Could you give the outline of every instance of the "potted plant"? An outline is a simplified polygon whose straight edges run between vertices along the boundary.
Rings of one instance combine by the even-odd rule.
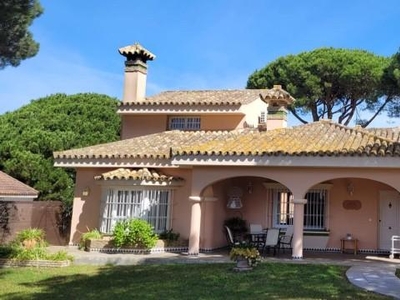
[[[259,252],[257,248],[250,244],[245,242],[243,242],[233,247],[230,251],[230,259],[236,262],[237,263],[235,268],[234,269],[238,271],[251,270],[253,266],[256,266],[258,262],[259,262],[261,257]]]

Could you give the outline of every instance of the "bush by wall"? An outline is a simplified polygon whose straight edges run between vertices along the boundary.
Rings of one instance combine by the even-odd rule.
[[[130,220],[119,221],[115,226],[113,232],[113,242],[115,246],[120,247],[130,247],[144,249],[149,249],[155,246],[158,239],[158,237],[151,226],[147,221],[139,219],[128,219]]]

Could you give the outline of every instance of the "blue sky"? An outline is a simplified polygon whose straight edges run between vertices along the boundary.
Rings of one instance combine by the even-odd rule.
[[[138,42],[156,55],[156,59],[149,63],[147,96],[166,90],[189,89],[231,89],[244,88],[249,75],[281,56],[308,51],[322,47],[336,47],[367,50],[379,55],[389,56],[397,52],[400,46],[400,7],[397,0],[330,0],[283,0],[279,1],[261,0],[166,1],[158,0],[137,1],[131,0],[96,1],[92,0],[40,0],[45,13],[36,20],[31,28],[35,39],[42,45],[36,57],[23,61],[19,67],[0,70],[0,114],[17,109],[33,100],[56,93],[74,94],[80,92],[102,93],[122,99],[124,59],[118,52],[118,48]],[[371,126],[391,126],[400,125],[400,120],[382,117]],[[289,125],[295,125],[294,119],[289,119]]]

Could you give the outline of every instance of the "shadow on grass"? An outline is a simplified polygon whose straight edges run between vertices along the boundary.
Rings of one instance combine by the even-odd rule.
[[[337,266],[317,265],[299,265],[276,263],[262,263],[253,270],[248,272],[237,272],[233,271],[234,264],[177,264],[92,267],[94,266],[75,266],[56,270],[40,269],[21,270],[30,274],[24,276],[20,275],[21,279],[14,291],[11,290],[4,294],[5,299],[13,300],[36,299],[148,299],[300,299],[390,299],[361,290],[351,285],[344,276],[346,268]],[[7,280],[8,273],[2,278]]]

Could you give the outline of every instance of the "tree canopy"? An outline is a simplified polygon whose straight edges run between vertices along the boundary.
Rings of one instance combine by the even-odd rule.
[[[3,69],[7,66],[18,66],[22,60],[35,56],[38,52],[39,48],[39,44],[34,41],[32,33],[29,31],[29,27],[32,23],[34,19],[38,17],[42,14],[43,10],[38,0],[0,0],[0,69]]]
[[[275,84],[279,84],[297,100],[289,109],[297,119],[304,123],[308,123],[306,117],[311,114],[312,121],[317,121],[324,118],[333,119],[342,124],[348,125],[352,119],[357,118],[356,122],[365,127],[379,114],[393,98],[387,97],[387,93],[382,84],[382,77],[391,60],[387,57],[379,56],[363,50],[357,50],[326,48],[321,48],[312,51],[281,57],[259,70],[250,75],[247,84],[247,88],[270,88]],[[374,113],[369,120],[359,120],[358,112],[367,109]]]
[[[105,95],[85,93],[73,95],[56,94],[33,101],[29,104],[15,111],[0,115],[0,169],[8,174],[38,190],[40,200],[60,200],[68,203],[72,200],[75,181],[75,171],[71,169],[66,169],[54,167],[53,151],[58,151],[82,147],[119,140],[120,134],[120,119],[116,112],[118,100]]]
[[[392,56],[391,61],[388,67],[384,71],[382,82],[383,88],[386,92],[388,98],[393,99],[388,104],[387,109],[389,117],[400,117],[400,49],[397,53]]]

